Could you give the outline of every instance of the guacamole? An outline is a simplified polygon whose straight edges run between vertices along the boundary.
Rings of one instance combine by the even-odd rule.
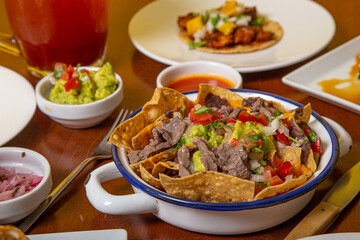
[[[106,63],[97,71],[78,70],[71,67],[71,66],[60,68],[60,71],[55,71],[52,77],[56,79],[55,84],[50,93],[49,100],[56,103],[63,104],[68,104],[72,105],[77,104],[84,104],[93,102],[107,97],[115,91],[117,87],[117,79],[115,78],[113,68],[110,63]]]

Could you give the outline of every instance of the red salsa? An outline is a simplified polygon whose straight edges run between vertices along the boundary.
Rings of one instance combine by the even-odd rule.
[[[177,90],[180,92],[185,92],[190,91],[197,90],[199,89],[199,85],[200,83],[204,83],[213,85],[225,88],[234,88],[235,86],[231,81],[223,77],[215,75],[207,74],[193,74],[189,75],[185,75],[175,79],[171,81],[170,82],[166,87],[172,88]]]

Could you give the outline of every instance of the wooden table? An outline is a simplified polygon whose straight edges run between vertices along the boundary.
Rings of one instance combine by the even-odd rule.
[[[332,184],[358,161],[360,156],[360,115],[351,112],[300,92],[282,83],[281,78],[288,73],[301,66],[306,61],[295,65],[271,71],[243,74],[244,88],[265,91],[280,95],[304,104],[310,102],[315,110],[320,114],[331,118],[339,123],[351,134],[354,144],[350,152],[339,160],[335,169],[329,178],[318,187],[314,197],[309,205],[295,217],[284,223],[270,229],[255,233],[243,235],[226,237],[206,235],[190,232],[170,225],[160,220],[151,214],[120,216],[115,216],[104,214],[94,209],[87,199],[85,193],[84,182],[88,174],[103,163],[98,162],[90,164],[74,181],[70,186],[36,223],[30,230],[28,234],[50,233],[121,228],[127,231],[130,239],[272,239],[283,239],[299,221],[312,209],[318,204]],[[35,115],[26,128],[4,146],[24,147],[34,150],[44,155],[50,161],[54,186],[60,183],[77,164],[90,155],[92,150],[100,141],[109,129],[117,114],[121,108],[137,109],[145,103],[152,95],[155,85],[156,76],[167,66],[147,57],[135,49],[129,38],[127,30],[128,24],[132,16],[151,0],[121,1],[111,0],[110,27],[108,35],[108,48],[106,60],[112,63],[116,72],[123,77],[125,96],[123,102],[109,118],[96,127],[83,130],[74,130],[66,128],[53,121],[37,109]],[[360,34],[360,4],[358,0],[316,0],[332,14],[336,22],[336,32],[334,37],[326,48],[320,53],[316,57],[338,46]],[[335,223],[329,228],[328,233],[345,232],[360,232],[360,196],[357,196],[341,214]],[[37,80],[26,71],[24,62],[19,58],[0,52],[0,65],[14,70],[27,78],[35,87]],[[114,180],[105,184],[105,188],[115,194],[127,194],[132,192],[130,185],[126,180]],[[0,1],[0,32],[12,33],[6,15],[3,1]]]

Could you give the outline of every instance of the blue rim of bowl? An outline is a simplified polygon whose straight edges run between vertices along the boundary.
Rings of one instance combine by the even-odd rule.
[[[332,147],[330,160],[322,172],[316,177],[308,183],[290,192],[277,196],[266,199],[249,202],[231,203],[211,203],[194,201],[178,198],[144,184],[136,179],[132,174],[127,171],[120,161],[116,145],[112,145],[112,150],[114,161],[122,176],[126,178],[128,182],[140,190],[158,199],[181,206],[205,210],[228,211],[247,210],[251,209],[268,207],[292,200],[305,194],[314,189],[329,176],[336,164],[339,154],[339,146],[337,138],[334,132],[330,126],[320,115],[313,111],[312,112],[312,116],[316,118],[326,129],[330,136],[331,144]],[[241,92],[261,94],[270,96],[282,100],[300,107],[304,106],[292,100],[273,94],[254,90],[242,89],[228,89],[235,92]],[[130,115],[127,119],[128,119],[136,115],[143,108],[139,108]],[[191,94],[196,93],[199,91],[190,91],[182,94]]]

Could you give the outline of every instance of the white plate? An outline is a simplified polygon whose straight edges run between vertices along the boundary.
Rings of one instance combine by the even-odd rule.
[[[333,18],[327,10],[320,5],[313,1],[307,0],[273,0],[269,1],[253,0],[238,0],[248,6],[256,6],[259,13],[279,22],[282,26],[284,30],[284,36],[278,43],[273,46],[263,50],[250,53],[230,54],[215,54],[202,52],[195,50],[189,50],[188,45],[179,39],[177,21],[178,16],[185,15],[190,12],[194,12],[221,6],[225,2],[221,0],[158,0],[147,5],[136,13],[131,20],[129,24],[129,35],[133,43],[137,49],[149,57],[160,62],[171,65],[181,62],[196,60],[206,60],[222,62],[231,66],[242,72],[253,72],[274,69],[290,65],[306,59],[314,55],[323,49],[329,42],[332,38],[335,32],[335,23]]]
[[[28,123],[32,118],[34,114],[36,109],[36,105],[34,89],[30,83],[21,75],[11,70],[4,67],[0,66],[0,134],[0,146],[4,144],[10,140],[20,132]]]
[[[335,233],[331,234],[327,234],[317,235],[309,237],[298,239],[301,240],[341,240],[356,240],[360,239],[360,233]]]
[[[283,77],[282,80],[284,83],[316,97],[331,102],[336,105],[343,107],[360,115],[360,105],[354,103],[333,95],[321,91],[321,87],[316,84],[323,80],[336,78],[341,79],[345,79],[349,78],[349,73],[352,67],[355,63],[355,55],[360,52],[360,34],[359,36],[347,42],[333,50],[308,63]]]
[[[49,234],[27,235],[27,237],[31,240],[100,240],[126,240],[127,238],[127,233],[125,230],[121,229],[115,229],[113,230],[101,230],[91,231],[73,232],[55,233]]]

